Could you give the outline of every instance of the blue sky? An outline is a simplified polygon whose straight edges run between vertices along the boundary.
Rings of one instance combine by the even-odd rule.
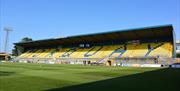
[[[4,37],[5,33],[2,31],[4,27],[8,26],[12,27],[14,31],[10,33],[9,48],[9,53],[13,47],[13,43],[18,42],[24,37],[30,37],[35,40],[60,37],[66,36],[83,34],[109,31],[123,29],[136,28],[149,26],[169,24],[173,24],[177,39],[180,39],[180,0],[0,0],[0,51],[3,51],[4,45]]]

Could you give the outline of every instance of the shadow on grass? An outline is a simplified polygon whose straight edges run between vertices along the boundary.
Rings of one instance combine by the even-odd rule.
[[[2,71],[0,71],[0,76],[9,76],[15,74],[15,72]]]
[[[120,77],[104,80],[88,83],[77,85],[66,87],[61,88],[57,88],[46,90],[47,91],[116,91],[114,90],[119,91],[156,91],[179,91],[180,89],[180,69],[176,69],[164,68],[166,69],[161,69],[147,72],[130,75],[122,77]]]

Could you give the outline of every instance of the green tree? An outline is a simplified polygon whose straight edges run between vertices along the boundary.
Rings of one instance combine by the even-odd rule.
[[[26,37],[25,37],[21,39],[21,42],[26,42],[33,41],[32,38]]]
[[[16,46],[14,46],[14,48],[12,50],[12,56],[17,56],[18,55]]]

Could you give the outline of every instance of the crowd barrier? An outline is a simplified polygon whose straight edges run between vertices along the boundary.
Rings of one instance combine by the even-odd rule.
[[[139,67],[157,67],[168,66],[178,62],[180,63],[180,59],[175,58],[171,58],[159,57],[161,58],[154,57],[150,57],[146,58],[142,57],[135,57],[127,58],[129,57],[119,58],[112,58],[108,57],[110,58],[19,58],[14,60],[15,62],[30,63],[37,63],[54,64],[95,64],[93,65],[98,64],[96,65],[101,64],[112,66],[122,66]]]

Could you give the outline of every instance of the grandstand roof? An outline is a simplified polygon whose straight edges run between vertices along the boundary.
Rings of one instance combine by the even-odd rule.
[[[154,26],[141,28],[131,29],[118,30],[114,31],[99,33],[88,34],[80,35],[70,36],[62,38],[56,38],[40,40],[24,42],[14,43],[15,45],[20,46],[27,47],[44,46],[60,45],[69,44],[87,43],[94,43],[110,41],[119,40],[131,40],[146,39],[163,38],[173,38],[173,29],[172,25],[162,25],[160,26]]]
[[[0,53],[0,56],[8,56],[8,54],[4,53]]]

